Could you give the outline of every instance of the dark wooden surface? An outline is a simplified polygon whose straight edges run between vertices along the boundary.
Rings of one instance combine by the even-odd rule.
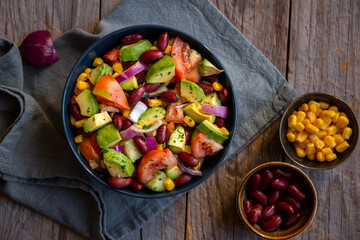
[[[269,0],[258,1],[248,0],[213,0],[214,4],[279,70],[296,89],[299,95],[313,91],[329,92],[345,100],[353,109],[360,119],[360,17],[358,0],[331,1]],[[289,161],[284,155],[278,140],[278,123],[277,121],[236,157],[225,164],[206,181],[173,204],[171,207],[149,222],[139,231],[130,236],[128,240],[178,239],[257,239],[241,222],[236,213],[235,203],[236,191],[243,176],[252,168],[262,163],[270,161]],[[41,29],[48,29],[55,39],[74,27],[78,27],[90,32],[94,31],[99,20],[115,7],[122,0],[59,0],[55,1],[37,0],[0,0],[0,37],[5,37],[19,44],[29,32]],[[335,169],[326,171],[305,171],[313,181],[318,193],[318,211],[310,227],[295,239],[360,239],[360,171],[359,158],[360,152],[357,148],[351,158],[343,165]],[[85,239],[79,234],[40,214],[11,200],[5,196],[0,195],[0,239]]]

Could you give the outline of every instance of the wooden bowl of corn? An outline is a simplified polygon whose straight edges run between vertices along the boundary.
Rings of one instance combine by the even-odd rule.
[[[288,106],[283,115],[280,124],[279,132],[281,144],[287,156],[293,161],[306,168],[317,170],[334,168],[345,162],[350,156],[356,146],[359,132],[357,120],[351,108],[341,99],[326,93],[313,92],[301,96],[296,99]]]

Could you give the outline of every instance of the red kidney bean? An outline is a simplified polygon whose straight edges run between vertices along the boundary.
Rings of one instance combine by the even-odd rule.
[[[146,75],[144,71],[143,71],[139,73],[135,75],[135,76],[137,80],[138,84],[140,84],[144,82],[145,82],[146,78]]]
[[[267,205],[267,196],[262,192],[258,190],[256,190],[249,193],[249,194],[255,201],[256,202],[260,204],[264,207],[268,206]]]
[[[140,58],[142,61],[148,64],[154,63],[156,61],[160,59],[164,56],[164,53],[162,51],[158,50],[148,50],[144,52],[143,52]]]
[[[256,173],[257,174],[252,175],[249,180],[246,186],[246,190],[250,192],[259,189],[260,183],[261,185],[261,178],[260,174]]]
[[[132,44],[137,42],[141,40],[142,39],[142,35],[140,34],[129,34],[131,35],[127,35],[121,39],[121,43],[124,44]]]
[[[268,196],[268,204],[272,204],[271,205],[276,203],[279,200],[280,196],[280,191],[278,190],[273,190]]]
[[[181,152],[178,156],[182,163],[189,167],[194,167],[198,166],[199,162],[199,160],[197,159],[192,155],[185,152]]]
[[[262,213],[262,219],[265,220],[269,219],[271,217],[276,214],[277,210],[276,212],[276,205],[272,205],[265,207],[265,208]]]
[[[142,154],[146,154],[148,152],[148,148],[144,139],[140,136],[135,136],[133,139],[134,142],[136,146]]]
[[[185,140],[187,145],[189,145],[191,141],[191,133],[189,128],[186,127],[184,128],[185,132]]]
[[[283,171],[284,170],[278,169],[274,169],[270,171],[276,176],[276,177],[286,179],[284,180],[288,180],[291,179],[292,175],[291,173]]]
[[[119,53],[119,49],[114,49],[110,51],[104,55],[104,59],[106,63],[107,62],[111,67],[114,63],[120,62]]]
[[[123,177],[125,178],[117,177],[111,177],[107,179],[109,186],[116,188],[124,188],[130,186],[132,182],[132,178],[130,177]]]
[[[133,124],[131,120],[127,118],[123,120],[123,126],[122,130],[126,130],[128,128]]]
[[[281,190],[285,190],[289,185],[289,184],[286,180],[279,178],[274,179],[271,183],[271,187],[275,189]]]
[[[214,90],[211,84],[208,84],[200,81],[196,83],[198,84],[197,85],[201,87],[205,94],[209,94],[213,92],[214,92]]]
[[[302,200],[305,199],[306,196],[305,195],[300,189],[297,185],[293,184],[292,184],[290,185],[289,185],[287,189],[290,195],[294,198],[298,200]]]
[[[260,190],[262,190],[263,191],[268,189],[270,185],[273,180],[273,175],[271,171],[267,170],[265,170],[262,175],[262,181],[260,186]]]
[[[286,194],[283,198],[284,201],[293,206],[294,210],[297,212],[299,212],[301,210],[302,206],[301,202],[298,201],[291,197],[287,195]]]
[[[143,186],[144,185],[137,180],[133,178],[131,185],[130,184],[131,189],[137,192],[142,190]]]
[[[120,114],[119,113],[115,113],[113,118],[113,122],[114,122],[116,128],[120,131],[122,129],[123,125],[123,120]]]
[[[284,227],[288,228],[292,226],[297,223],[300,219],[300,214],[298,213],[296,214],[295,214],[291,216],[285,221],[284,221],[283,225]]]
[[[249,216],[248,214],[248,219],[251,224],[255,224],[258,223],[258,222],[261,218],[262,210],[263,208],[261,204],[256,204],[250,211]]]
[[[158,144],[162,144],[166,141],[167,131],[167,126],[166,124],[162,124],[157,130],[156,135],[156,137],[155,137]]]
[[[149,104],[151,99],[149,98],[145,98],[143,101],[144,104],[148,107],[149,107]]]
[[[172,103],[174,103],[178,101],[179,97],[176,93],[167,91],[168,92],[162,92],[160,95],[160,99],[165,100],[163,101],[168,101]]]
[[[75,101],[76,96],[74,95],[73,95],[70,101],[69,106],[69,110],[71,115],[77,120],[81,120],[82,117],[81,116],[80,109],[78,104],[76,100]]]
[[[261,225],[262,230],[267,231],[273,231],[279,228],[281,224],[282,220],[281,216],[280,215],[277,215],[273,216],[268,220],[264,222],[262,226]]]
[[[253,201],[250,199],[246,198],[245,200],[244,198],[243,204],[245,213],[248,214],[249,214],[251,210],[253,205]]]
[[[219,98],[222,104],[222,105],[226,105],[228,98],[228,92],[226,88],[224,87],[220,90],[219,94]]]
[[[187,183],[192,180],[193,176],[186,173],[183,173],[175,182],[175,186],[179,187],[180,186],[181,186]]]
[[[136,107],[135,106],[141,99],[145,92],[145,87],[142,86],[138,88],[133,91],[130,97],[130,98],[129,102],[132,107]]]
[[[158,44],[157,42],[158,47],[161,51],[165,51],[166,48],[169,42],[169,36],[168,32],[165,32],[161,34],[158,38]]]
[[[215,121],[215,124],[220,128],[225,127],[225,122],[222,118],[218,117],[217,117]]]
[[[204,77],[204,80],[212,83],[215,82],[219,82],[218,75],[212,75],[210,76]]]
[[[144,83],[145,91],[145,92],[150,93],[151,93],[157,90],[161,85],[162,84],[156,83],[146,83],[145,85]]]
[[[295,212],[294,208],[291,206],[293,205],[291,205],[286,202],[278,202],[276,205],[277,210],[285,214],[289,215],[293,215]]]

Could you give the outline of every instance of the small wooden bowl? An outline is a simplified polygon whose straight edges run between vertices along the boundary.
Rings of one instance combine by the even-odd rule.
[[[355,148],[356,147],[359,133],[359,129],[357,120],[353,112],[349,106],[345,102],[339,98],[329,94],[323,93],[314,92],[312,93],[308,93],[297,98],[288,106],[283,115],[280,123],[279,132],[280,139],[282,147],[289,158],[301,166],[309,169],[318,170],[324,170],[334,168],[344,163],[350,156]],[[298,157],[295,151],[294,143],[289,142],[286,137],[288,126],[288,118],[294,111],[298,111],[298,109],[302,104],[310,101],[310,100],[326,102],[330,104],[330,106],[337,106],[340,112],[344,112],[348,116],[349,120],[348,126],[352,128],[353,132],[349,140],[346,141],[350,144],[349,148],[342,153],[336,152],[337,158],[336,160],[329,162],[320,162],[316,160],[310,160],[305,157],[304,158]]]
[[[296,236],[305,231],[310,224],[314,218],[317,208],[317,197],[316,190],[311,180],[303,171],[296,167],[288,163],[280,162],[269,162],[258,166],[253,169],[245,176],[240,185],[238,192],[236,206],[237,204],[237,210],[240,217],[244,224],[253,232],[257,235],[263,238],[270,239],[288,239]],[[249,179],[253,174],[272,169],[279,169],[292,174],[292,182],[296,183],[302,190],[306,195],[306,197],[302,202],[302,207],[300,219],[296,224],[286,229],[281,227],[276,230],[271,232],[263,231],[259,225],[253,225],[249,222],[248,217],[244,210],[243,203],[244,199],[248,197],[245,188],[247,183]]]

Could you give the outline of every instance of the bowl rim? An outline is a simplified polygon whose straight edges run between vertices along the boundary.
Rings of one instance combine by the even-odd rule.
[[[98,182],[110,189],[116,192],[133,197],[144,198],[160,198],[178,195],[185,193],[194,188],[204,181],[209,177],[220,167],[230,148],[236,132],[237,110],[236,94],[231,80],[223,64],[215,54],[204,44],[196,38],[189,34],[177,29],[167,26],[155,24],[142,24],[138,25],[134,25],[118,29],[106,34],[89,46],[82,54],[73,66],[67,78],[63,91],[61,105],[62,106],[61,111],[62,124],[64,129],[66,140],[76,159],[87,173]],[[131,191],[126,191],[127,187],[123,189],[110,187],[106,182],[101,181],[99,176],[96,176],[92,169],[90,169],[89,165],[84,163],[81,159],[83,156],[78,154],[78,150],[73,147],[72,143],[73,139],[69,135],[66,124],[66,107],[67,109],[66,95],[69,90],[69,86],[77,68],[84,58],[88,57],[89,53],[102,42],[124,32],[129,31],[140,30],[143,28],[155,28],[167,31],[171,31],[184,36],[190,39],[201,46],[206,51],[217,61],[224,71],[224,73],[230,87],[233,98],[233,115],[232,117],[233,127],[230,132],[232,133],[226,143],[227,147],[219,158],[217,162],[212,169],[211,168],[206,176],[201,176],[201,179],[197,182],[190,185],[185,185],[180,189],[176,191],[170,191],[147,193]]]
[[[280,127],[284,124],[285,118],[285,116],[288,112],[290,108],[303,98],[308,96],[311,95],[321,95],[327,97],[332,98],[344,104],[354,118],[355,119],[355,123],[354,123],[357,130],[359,130],[358,121],[353,111],[347,103],[342,99],[341,98],[331,94],[323,92],[310,92],[302,95],[296,98],[288,105],[283,114],[279,125],[279,135],[280,141],[282,148],[286,154],[289,159],[297,164],[302,167],[313,170],[329,170],[339,166],[346,162],[350,157],[357,144],[358,140],[358,133],[356,136],[355,142],[354,146],[355,146],[351,153],[347,156],[344,157],[343,161],[333,165],[329,165],[325,167],[314,167],[308,166],[305,164],[299,162],[291,157],[289,152],[285,145],[281,136],[282,136],[282,127]]]
[[[289,163],[272,161],[273,162],[267,162],[262,164],[255,167],[246,174],[243,178],[237,192],[236,199],[236,206],[238,214],[245,226],[257,235],[263,238],[268,239],[274,239],[278,240],[283,239],[289,239],[294,237],[304,232],[309,226],[313,220],[316,214],[317,210],[317,194],[316,189],[310,177],[299,168]],[[304,226],[302,226],[299,230],[284,236],[268,236],[259,231],[252,226],[246,219],[244,209],[241,207],[243,204],[241,200],[241,196],[247,182],[252,175],[257,172],[268,167],[272,167],[277,166],[287,167],[297,172],[304,177],[309,185],[314,198],[314,204],[312,212],[310,218],[306,222]]]

